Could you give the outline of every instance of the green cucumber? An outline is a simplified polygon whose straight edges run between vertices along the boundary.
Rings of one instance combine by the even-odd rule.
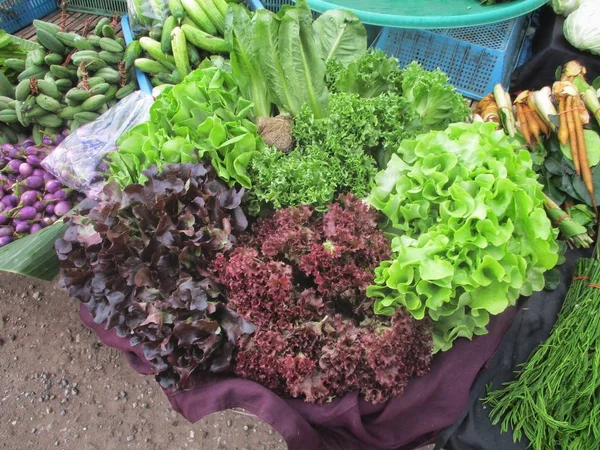
[[[107,100],[105,95],[100,94],[94,95],[86,100],[81,104],[83,111],[89,112],[93,112],[99,109]]]
[[[45,127],[59,127],[62,125],[63,121],[59,116],[53,113],[51,113],[44,116],[37,118],[37,123]]]
[[[43,94],[39,94],[36,98],[36,101],[38,105],[50,112],[54,112],[58,111],[62,108],[59,101],[47,95]]]
[[[72,88],[66,93],[65,98],[71,101],[76,102],[82,102],[90,98],[91,94],[90,91],[76,88]]]

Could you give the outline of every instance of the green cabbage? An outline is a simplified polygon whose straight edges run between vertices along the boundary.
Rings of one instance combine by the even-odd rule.
[[[456,338],[484,334],[491,315],[499,314],[514,303],[520,295],[527,295],[544,288],[544,272],[554,267],[558,259],[558,246],[555,240],[556,234],[544,210],[544,198],[541,187],[533,170],[530,154],[490,123],[456,124],[443,131],[436,131],[403,142],[386,169],[378,173],[375,186],[369,198],[370,204],[386,216],[386,230],[392,241],[393,259],[384,262],[376,269],[374,284],[368,288],[367,294],[375,299],[375,313],[391,316],[397,308],[406,307],[417,320],[429,315],[434,321],[435,351],[449,349]]]
[[[580,6],[582,0],[551,0],[550,5],[553,9],[556,14],[560,14],[566,17],[574,11]]]
[[[584,0],[578,8],[568,16],[564,23],[563,29],[564,35],[568,42],[579,50],[587,51],[600,56],[600,28],[598,24],[600,21],[600,2],[597,0]]]

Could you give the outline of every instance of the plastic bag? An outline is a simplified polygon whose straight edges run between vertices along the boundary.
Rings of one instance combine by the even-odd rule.
[[[130,25],[134,35],[148,34],[153,28],[158,34],[162,30],[162,26],[169,13],[168,6],[168,0],[127,0],[127,5],[129,16]]]
[[[126,97],[94,121],[78,128],[70,135],[47,157],[42,161],[42,166],[59,180],[62,184],[87,194],[90,198],[96,198],[106,182],[105,172],[108,167],[103,161],[104,157],[116,148],[116,143],[119,137],[134,126],[150,119],[149,111],[154,100],[153,97],[141,91],[136,91]]]

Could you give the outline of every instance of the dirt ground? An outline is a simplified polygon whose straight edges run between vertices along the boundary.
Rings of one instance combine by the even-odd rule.
[[[34,282],[27,278],[0,272],[0,448],[13,450],[30,449],[99,449],[103,450],[120,449],[171,450],[185,449],[228,450],[280,450],[288,448],[279,435],[266,424],[247,412],[234,410],[212,414],[194,425],[172,410],[166,398],[152,377],[140,375],[129,366],[120,352],[102,345],[94,334],[82,325],[78,316],[78,303],[70,298],[53,283]]]
[[[14,450],[32,449],[99,450],[133,449],[156,450],[286,450],[287,446],[279,434],[268,425],[244,410],[231,410],[212,414],[192,425],[173,410],[153,377],[140,375],[130,367],[120,352],[103,345],[96,336],[79,321],[77,301],[71,299],[53,283],[34,281],[28,278],[0,272],[0,448]]]

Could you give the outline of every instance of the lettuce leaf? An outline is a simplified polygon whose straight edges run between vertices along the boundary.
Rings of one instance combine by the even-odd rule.
[[[322,51],[323,59],[327,62],[334,59],[345,65],[357,59],[365,53],[367,49],[367,33],[366,29],[360,20],[352,11],[337,9],[327,11],[318,17],[313,24],[313,28]]]
[[[431,72],[426,70],[416,62],[412,62],[402,70],[402,94],[408,100],[415,112],[419,114],[423,132],[435,129],[443,129],[451,123],[464,121],[471,113],[463,97],[455,91],[454,87],[449,84],[448,76],[439,69]]]
[[[292,115],[296,115],[304,104],[308,104],[316,117],[321,118],[327,115],[328,92],[325,81],[326,68],[323,56],[315,38],[312,26],[312,15],[305,0],[296,2],[296,7],[287,9],[281,20],[279,31],[279,40],[278,55],[282,68],[294,89],[293,93],[296,98],[296,107],[291,111]]]
[[[259,64],[259,47],[255,30],[255,21],[250,18],[248,11],[245,7],[233,3],[228,6],[226,18],[225,38],[229,44],[232,72],[240,88],[242,95],[254,103],[253,114],[254,118],[270,116],[271,110],[271,103],[268,96],[267,83],[265,76]]]
[[[544,288],[544,273],[554,267],[558,260],[558,246],[555,240],[556,234],[544,210],[544,195],[533,169],[530,155],[490,123],[458,124],[449,125],[446,131],[433,132],[403,142],[386,169],[379,173],[369,199],[370,204],[385,215],[384,226],[394,251],[393,258],[380,264],[376,270],[374,284],[368,288],[367,294],[375,299],[374,309],[377,314],[392,315],[399,307],[406,307],[418,320],[427,316],[434,320],[434,341],[436,351],[449,349],[456,338],[485,334],[490,315],[498,314],[515,303],[518,297]]]
[[[384,93],[401,93],[402,72],[398,65],[398,59],[387,56],[382,50],[368,51],[357,59],[350,62],[345,66],[337,60],[329,60],[327,64],[329,85],[331,92],[355,93],[364,98],[376,97]]]
[[[258,134],[257,126],[248,119],[254,105],[242,96],[231,74],[211,65],[191,73],[181,84],[166,88],[151,107],[150,120],[138,125],[122,136],[118,143],[118,151],[109,154],[109,166],[112,180],[117,181],[122,187],[135,183],[147,181],[143,171],[154,164],[160,170],[164,164],[197,163],[201,159],[211,162],[219,177],[231,186],[236,182],[249,189],[252,184],[247,171],[252,156],[261,150],[264,145]]]

